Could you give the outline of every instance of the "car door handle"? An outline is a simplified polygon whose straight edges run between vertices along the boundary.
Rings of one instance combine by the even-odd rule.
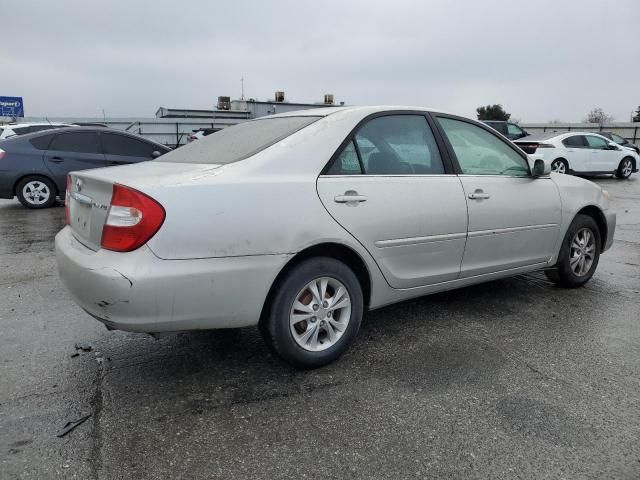
[[[334,197],[334,201],[337,203],[358,203],[367,201],[367,197],[364,195],[359,195],[357,191],[349,190],[344,193],[343,195],[339,195]]]
[[[469,194],[468,197],[469,199],[480,200],[485,199],[489,199],[490,195],[487,193],[485,193],[481,190],[477,190],[474,192]]]
[[[63,157],[55,156],[49,159],[50,162],[55,163],[60,163],[64,161]]]

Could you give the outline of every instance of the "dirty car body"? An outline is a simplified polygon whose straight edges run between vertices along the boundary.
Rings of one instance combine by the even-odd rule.
[[[541,269],[553,268],[560,260],[563,242],[577,216],[590,216],[597,225],[600,252],[611,247],[616,215],[609,209],[607,194],[597,185],[579,178],[534,171],[532,159],[492,129],[472,120],[414,107],[345,107],[281,114],[232,127],[149,162],[127,166],[70,173],[68,183],[68,225],[56,236],[56,253],[61,278],[79,306],[110,328],[149,333],[252,326],[268,321],[299,266],[316,258],[335,260],[355,274],[357,288],[342,274],[317,273],[308,278],[338,278],[349,292],[354,316],[360,295],[364,311],[415,297]],[[141,243],[128,251],[113,251],[110,246],[112,231],[122,227],[118,215],[133,212],[127,204],[113,199],[137,194],[141,202],[153,202],[158,219]],[[336,331],[315,335],[317,351],[337,345]],[[330,308],[319,306],[328,326],[332,322]],[[281,335],[275,326],[269,335]]]

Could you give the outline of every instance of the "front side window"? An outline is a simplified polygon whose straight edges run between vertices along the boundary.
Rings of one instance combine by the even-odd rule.
[[[530,176],[529,167],[527,161],[506,143],[496,136],[474,124],[454,119],[438,117],[437,119],[453,149],[463,174],[484,175]]]
[[[124,135],[112,133],[103,133],[101,136],[104,153],[109,155],[138,157],[147,158],[153,158],[153,151],[161,151],[159,147],[144,141]]]
[[[75,133],[71,133],[57,134],[49,146],[49,150],[62,151],[81,153],[96,154],[101,153],[100,145],[97,133],[93,132],[79,132]]]
[[[607,141],[603,138],[590,135],[586,136],[587,143],[589,148],[594,149],[605,149],[609,146],[608,145]]]
[[[625,144],[626,142],[626,140],[622,137],[616,134],[611,134],[613,141],[619,144]]]
[[[443,174],[445,170],[435,139],[424,116],[420,115],[390,115],[374,118],[366,123],[356,134],[355,141],[358,145],[365,174],[381,175],[408,174]]]
[[[579,135],[576,135],[565,138],[562,142],[566,147],[573,148],[582,148],[586,147],[586,141],[583,136]]]

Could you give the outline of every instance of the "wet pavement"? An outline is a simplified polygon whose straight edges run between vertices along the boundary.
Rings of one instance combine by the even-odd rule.
[[[557,289],[538,273],[418,299],[369,313],[354,347],[338,362],[317,371],[299,373],[270,355],[255,329],[176,335],[155,340],[147,335],[108,331],[72,303],[56,274],[52,237],[63,226],[63,208],[28,212],[15,201],[0,201],[0,479],[82,478],[216,478],[591,478],[640,479],[640,174],[629,180],[597,179],[610,193],[619,218],[613,249],[602,256],[597,273],[585,289]],[[55,435],[68,423],[91,413],[91,417],[61,439]]]

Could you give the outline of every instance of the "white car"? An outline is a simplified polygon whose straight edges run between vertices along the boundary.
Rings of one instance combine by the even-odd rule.
[[[517,140],[513,142],[527,153],[550,163],[552,172],[563,173],[590,174],[613,174],[620,178],[628,178],[634,172],[638,172],[639,155],[631,149],[620,146],[603,136],[593,133],[581,132],[550,133],[536,134]]]
[[[59,275],[78,305],[109,328],[152,333],[258,325],[268,343],[286,360],[297,367],[314,368],[336,359],[354,341],[364,312],[411,298],[542,269],[553,282],[566,287],[580,287],[594,275],[600,254],[612,246],[616,215],[609,207],[608,193],[590,181],[566,175],[549,175],[549,165],[539,159],[534,161],[494,129],[473,120],[415,107],[340,107],[284,113],[245,122],[177,149],[155,160],[134,165],[72,172],[67,180],[67,225],[55,238]]]
[[[61,123],[46,123],[17,123],[0,125],[0,140],[14,136],[37,132],[45,130],[75,126],[76,125]]]

